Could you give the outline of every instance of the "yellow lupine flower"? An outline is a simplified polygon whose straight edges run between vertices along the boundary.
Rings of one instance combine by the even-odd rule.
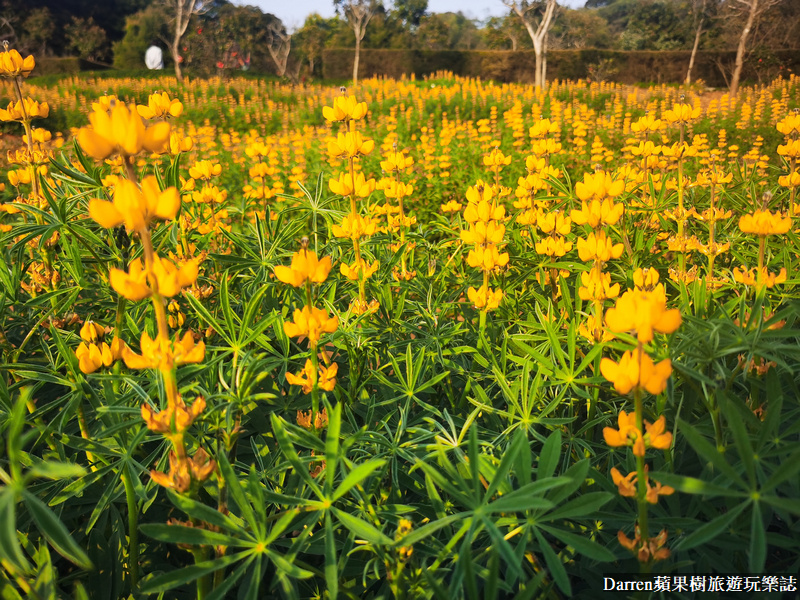
[[[303,393],[308,394],[312,391],[313,364],[311,360],[307,358],[304,368],[295,375],[289,372],[286,373],[286,381],[291,385],[295,385],[302,386]],[[327,391],[332,391],[336,384],[336,375],[338,371],[338,367],[337,363],[332,363],[330,367],[319,365],[317,384],[320,389]]]
[[[302,249],[292,255],[291,267],[281,266],[277,266],[274,271],[276,278],[282,282],[297,287],[303,287],[307,282],[314,283],[321,283],[326,280],[332,267],[331,259],[328,255],[319,261],[315,252],[307,249]]]
[[[672,109],[664,111],[664,117],[669,123],[682,122],[687,122],[699,118],[701,111],[701,106],[693,107],[687,103],[675,103]]]
[[[147,273],[143,267],[142,259],[138,258],[130,262],[128,272],[113,268],[109,269],[109,281],[114,290],[122,296],[130,300],[135,301],[149,297],[152,293],[147,281]]]
[[[489,222],[490,220],[499,221],[503,219],[505,215],[505,207],[501,205],[493,207],[490,200],[486,200],[484,194],[484,199],[481,199],[478,203],[470,201],[465,210],[464,215],[464,219],[469,223],[473,223],[477,221]],[[467,197],[469,200],[470,196],[468,189]]]
[[[503,297],[503,293],[502,289],[492,290],[486,286],[482,286],[476,290],[472,287],[468,288],[467,293],[469,300],[476,309],[481,310],[490,311],[496,309],[499,305]]]
[[[112,228],[124,223],[128,231],[143,231],[155,219],[171,220],[176,216],[181,204],[180,196],[176,188],[170,187],[163,191],[159,189],[158,182],[155,176],[147,176],[142,181],[141,190],[134,183],[126,179],[118,179],[114,188],[112,202],[93,198],[89,203],[89,215],[104,228]]]
[[[609,197],[601,201],[595,199],[588,203],[585,201],[582,202],[581,210],[571,210],[571,218],[574,223],[579,225],[588,224],[591,228],[595,229],[602,225],[615,225],[621,217],[624,211],[624,205],[621,203],[615,203]]]
[[[652,360],[647,354],[638,350],[634,351],[626,351],[621,358],[619,363],[605,357],[601,360],[600,369],[603,376],[612,383],[619,394],[624,395],[636,389],[643,389],[655,395],[659,394],[665,390],[667,381],[672,374],[671,359],[665,359],[656,364]]]
[[[0,76],[11,77],[18,77],[16,76],[28,77],[35,66],[35,60],[33,55],[29,55],[23,59],[19,52],[15,49],[11,49],[0,53]]]
[[[633,281],[636,289],[644,291],[652,291],[658,283],[659,279],[659,274],[656,269],[648,268],[638,268],[633,275]]]
[[[373,235],[377,229],[377,223],[368,218],[365,218],[360,215],[351,213],[346,216],[340,225],[333,224],[332,229],[332,234],[336,237],[342,238],[359,239],[363,237]]]
[[[665,292],[662,285],[657,285],[651,293],[637,290],[628,290],[618,299],[615,307],[608,309],[605,319],[607,326],[611,332],[623,332],[636,331],[639,342],[644,344],[652,341],[654,332],[673,333],[680,325],[682,321],[679,309],[667,309]]]
[[[369,266],[364,259],[359,259],[350,264],[343,262],[340,265],[340,271],[342,275],[353,281],[359,280],[363,272],[363,278],[367,279],[375,273],[379,267],[379,261],[375,261]]]
[[[374,148],[374,140],[364,139],[358,131],[354,132],[339,133],[336,141],[330,141],[328,144],[328,153],[331,158],[354,158],[360,155],[368,155]]]
[[[542,255],[559,257],[563,256],[572,249],[573,245],[571,241],[567,241],[561,237],[556,238],[550,237],[546,237],[535,243],[535,249],[538,254]]]
[[[505,232],[505,226],[494,221],[484,222],[486,221],[475,221],[470,226],[468,230],[462,230],[460,234],[460,238],[464,243],[477,245],[489,243],[494,244],[499,244],[503,239]]]
[[[202,340],[196,343],[191,333],[187,331],[180,341],[175,341],[159,335],[155,339],[151,339],[147,332],[143,332],[140,340],[141,354],[137,354],[126,346],[122,353],[122,357],[127,367],[131,369],[147,369],[170,370],[174,367],[183,364],[203,362],[205,354],[205,345]]]
[[[79,361],[79,368],[85,374],[91,374],[103,366],[109,367],[113,364],[114,358],[111,349],[107,343],[103,342],[99,345],[92,343],[87,344],[84,340],[76,350],[75,354]]]
[[[114,102],[110,112],[98,107],[89,116],[90,126],[82,128],[78,133],[78,141],[83,150],[92,157],[98,160],[102,160],[115,153],[132,156],[144,150],[155,153],[162,153],[168,150],[170,135],[170,125],[165,122],[159,122],[147,127],[133,105],[128,106],[120,102]]]
[[[188,430],[191,425],[207,407],[204,397],[197,397],[189,408],[179,395],[176,404],[156,413],[146,402],[141,407],[141,415],[146,425],[151,431],[168,436],[174,433],[182,433]]]
[[[324,309],[319,309],[315,307],[306,306],[302,309],[295,309],[293,316],[294,322],[284,322],[284,332],[289,337],[299,337],[303,336],[307,337],[311,346],[315,348],[322,334],[335,332],[338,327],[338,317],[334,316],[330,317]]]
[[[466,259],[469,266],[474,268],[478,268],[485,271],[491,271],[497,268],[506,266],[510,260],[508,252],[500,253],[495,245],[475,248],[469,251]]]
[[[366,102],[358,102],[354,95],[346,97],[342,96],[335,98],[332,107],[327,106],[323,107],[323,115],[326,120],[330,122],[337,122],[347,120],[360,120],[367,114],[367,106]]]
[[[575,186],[575,191],[576,195],[580,200],[585,201],[590,199],[603,200],[608,197],[615,197],[621,194],[625,188],[625,183],[623,179],[614,179],[611,174],[603,171],[599,171],[595,173],[588,173],[584,174],[583,182],[577,182]]]
[[[777,130],[785,136],[789,136],[793,134],[800,134],[800,113],[795,112],[787,115],[780,121],[776,125]]]
[[[20,121],[29,120],[35,118],[47,118],[49,115],[49,106],[47,102],[39,102],[29,98],[24,98],[20,101],[10,102],[6,109],[0,109],[0,121]]]
[[[577,241],[577,248],[580,260],[586,262],[597,260],[605,262],[610,260],[619,258],[623,254],[624,247],[622,243],[614,244],[604,231],[600,231],[599,233],[591,232],[587,238],[579,238]]]
[[[386,155],[386,159],[380,162],[380,165],[383,170],[387,172],[391,172],[399,170],[405,170],[414,164],[414,160],[413,157],[407,156],[401,151],[393,151]]]
[[[89,319],[87,319],[81,328],[80,333],[80,337],[86,342],[92,343],[103,337],[105,333],[105,329],[99,324]]]
[[[767,210],[757,210],[753,213],[740,216],[739,227],[742,232],[762,236],[787,233],[791,227],[791,217],[784,217],[778,212],[773,213]]]
[[[215,164],[208,160],[201,160],[196,162],[193,166],[189,168],[189,174],[192,179],[201,179],[207,181],[214,177],[218,176],[222,171],[222,166],[218,163]]]
[[[611,274],[593,270],[581,274],[581,281],[582,285],[578,291],[580,298],[585,301],[603,300],[607,299],[616,298],[619,294],[620,287],[618,283],[611,285]]]
[[[374,191],[376,183],[374,179],[367,180],[362,172],[355,173],[355,182],[349,173],[344,172],[340,174],[338,179],[331,179],[329,182],[329,188],[335,194],[342,196],[349,196],[354,194],[358,197],[367,197]]]

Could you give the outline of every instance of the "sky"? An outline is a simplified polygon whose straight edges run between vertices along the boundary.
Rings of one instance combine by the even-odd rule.
[[[291,30],[301,27],[307,15],[315,12],[324,17],[331,17],[335,14],[332,0],[292,0],[275,2],[275,0],[235,0],[236,4],[254,5],[279,17],[287,27]],[[500,0],[428,0],[428,12],[456,12],[460,10],[465,16],[482,20],[494,16],[501,16],[507,13],[507,9]],[[583,6],[586,0],[561,0],[559,4],[575,7]],[[386,2],[387,6],[392,2]]]

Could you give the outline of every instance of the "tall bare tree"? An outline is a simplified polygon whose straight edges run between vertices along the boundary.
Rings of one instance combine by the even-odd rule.
[[[167,40],[169,50],[174,63],[175,73],[176,77],[179,82],[183,82],[183,75],[181,65],[182,58],[180,52],[180,46],[181,40],[186,32],[192,16],[196,14],[200,14],[206,10],[206,5],[209,4],[209,0],[163,0],[174,19],[174,26],[172,30],[172,40]]]
[[[284,77],[286,73],[289,56],[291,49],[292,34],[288,33],[283,25],[280,21],[276,20],[271,22],[267,32],[268,40],[267,48],[276,66],[278,77]]]
[[[754,27],[759,17],[769,9],[784,1],[782,0],[729,0],[732,9],[744,12],[746,16],[744,26],[740,35],[737,50],[731,82],[730,91],[731,95],[736,95],[738,91],[747,43],[748,38]]]
[[[691,0],[690,4],[690,8],[693,20],[693,24],[695,32],[695,36],[689,63],[685,80],[686,85],[691,83],[691,76],[702,34],[703,34],[709,17],[709,10],[712,4],[719,0]]]
[[[522,21],[531,39],[534,49],[536,62],[534,82],[537,87],[544,88],[546,84],[546,67],[547,35],[555,14],[557,6],[556,0],[502,0],[503,4],[513,11]]]
[[[353,87],[357,87],[361,44],[366,32],[367,25],[377,11],[379,5],[376,0],[334,0],[334,4],[337,9],[342,9],[347,20],[355,35],[355,53],[353,71]]]

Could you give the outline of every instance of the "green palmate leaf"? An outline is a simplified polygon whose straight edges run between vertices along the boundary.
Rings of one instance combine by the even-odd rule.
[[[498,551],[499,555],[504,560],[504,568],[510,570],[517,578],[522,576],[522,573],[519,560],[507,540],[504,539],[503,535],[491,520],[484,518],[480,520],[492,541],[492,549]]]
[[[65,526],[48,507],[30,492],[24,491],[22,495],[23,502],[34,520],[39,530],[58,553],[78,566],[87,570],[92,568],[92,564],[84,550],[76,543]]]
[[[779,485],[793,478],[800,470],[800,449],[781,462],[778,467],[764,484],[760,490],[761,494],[770,492]]]
[[[654,472],[649,475],[651,479],[664,485],[670,486],[683,493],[705,495],[709,496],[740,497],[747,497],[746,493],[741,491],[733,490],[712,484],[696,478],[663,472]]]
[[[331,498],[334,502],[342,497],[354,487],[360,485],[376,470],[384,466],[387,462],[382,459],[374,459],[356,466],[340,484]]]
[[[341,429],[341,403],[337,403],[335,407],[328,407],[329,421],[327,429],[325,449],[326,468],[326,478],[325,483],[326,491],[329,493],[333,490],[339,458],[339,437]]]
[[[530,453],[525,438],[516,435],[509,446],[504,453],[500,463],[490,480],[490,482],[484,494],[484,498],[488,499],[492,497],[500,486],[506,482],[507,476],[511,469],[512,465],[517,459],[518,454],[524,452]]]
[[[325,498],[325,495],[316,482],[311,476],[308,470],[299,459],[297,451],[287,435],[283,420],[274,413],[270,415],[274,433],[284,457],[291,464],[295,471],[314,492],[318,498]]]
[[[589,517],[607,503],[613,499],[613,495],[607,492],[592,492],[578,496],[546,515],[549,521],[579,517]]]
[[[313,573],[299,567],[282,556],[270,550],[265,550],[265,553],[274,564],[279,569],[284,573],[293,578],[300,579],[307,579],[313,577]]]
[[[726,397],[724,391],[720,391],[717,395],[717,399],[721,410],[723,414],[727,415],[727,423],[729,428],[732,432],[739,456],[744,465],[751,485],[756,485],[755,464],[753,458],[753,451],[744,422],[734,411],[732,404],[739,401]]]
[[[235,537],[211,531],[197,527],[191,527],[180,525],[152,524],[142,524],[139,528],[144,534],[159,541],[180,544],[188,544],[198,546],[208,545],[209,546],[216,545],[236,547],[241,546],[254,546],[255,542],[241,540]]]
[[[732,481],[738,484],[744,489],[747,489],[747,485],[731,466],[726,461],[722,454],[715,448],[693,427],[681,419],[679,419],[679,428],[689,443],[699,455],[709,462]]]
[[[682,550],[687,550],[704,544],[715,538],[724,532],[746,507],[749,503],[745,502],[726,513],[701,526],[682,539],[672,547],[675,551]]]
[[[364,540],[371,544],[378,546],[381,545],[387,546],[392,544],[393,540],[384,534],[373,525],[351,514],[333,507],[332,509],[333,513],[342,524],[359,538]]]
[[[235,584],[239,582],[255,560],[257,556],[253,554],[251,555],[229,574],[227,574],[222,583],[209,594],[206,600],[222,600]]]
[[[426,524],[419,528],[414,530],[399,540],[394,542],[394,547],[410,546],[423,540],[430,536],[442,528],[464,519],[469,513],[463,512],[446,516],[435,521]]]
[[[236,524],[232,519],[213,508],[171,490],[167,490],[167,494],[171,502],[178,508],[189,516],[193,518],[221,528],[228,531],[234,531],[240,534],[246,534],[245,530]]]
[[[86,475],[86,471],[82,466],[70,463],[66,463],[55,461],[45,461],[31,467],[27,474],[30,478],[44,478],[56,480],[69,478],[82,477]]]
[[[551,500],[541,497],[547,490],[565,485],[570,481],[563,478],[547,478],[549,479],[538,480],[525,485],[510,493],[502,496],[487,505],[487,511],[492,512],[520,512],[528,510],[545,510],[555,506]]]
[[[562,561],[538,530],[534,530],[540,549],[545,559],[545,563],[554,581],[561,591],[569,596],[572,592],[569,579]]]
[[[190,566],[156,576],[146,580],[142,583],[141,592],[147,594],[162,593],[192,582],[199,578],[252,556],[252,552],[249,550],[231,555],[227,555],[211,560],[200,562]]]
[[[338,597],[338,563],[333,524],[331,517],[331,513],[329,511],[325,513],[324,521],[325,537],[325,561],[324,570],[328,593],[331,599],[334,600]]]
[[[565,485],[549,495],[549,499],[557,506],[582,486],[586,479],[590,465],[588,459],[583,459],[568,469],[561,477],[566,478],[567,482]]]
[[[564,543],[571,547],[577,552],[595,560],[602,562],[614,561],[616,557],[614,553],[593,540],[589,539],[588,534],[584,535],[577,534],[559,528],[543,525],[538,525],[539,528],[549,533]]]
[[[227,457],[226,453],[219,453],[219,467],[228,487],[231,498],[235,501],[243,517],[254,527],[258,520],[254,511],[242,487],[238,477],[234,471]]]

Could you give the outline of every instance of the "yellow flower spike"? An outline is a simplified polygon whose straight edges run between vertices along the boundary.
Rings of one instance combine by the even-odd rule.
[[[650,292],[635,290],[627,290],[617,301],[616,306],[607,310],[605,319],[607,327],[613,332],[623,332],[636,331],[639,342],[645,344],[652,341],[654,332],[658,332],[667,334],[672,333],[680,326],[682,320],[679,309],[667,309],[665,292],[663,286],[659,284]]]
[[[85,374],[91,374],[103,366],[107,361],[109,367],[113,360],[109,361],[110,355],[110,350],[104,358],[103,348],[99,347],[95,344],[88,344],[82,341],[74,353],[78,359],[80,370]],[[107,344],[101,344],[107,349]]]
[[[15,49],[11,49],[0,53],[0,76],[9,77],[18,77],[16,76],[28,77],[35,66],[35,60],[33,55],[29,55],[23,59],[19,52]]]
[[[363,138],[360,133],[356,132],[339,133],[336,141],[330,141],[328,144],[328,153],[331,158],[338,158],[345,159],[354,158],[360,155],[368,155],[374,148],[374,141]]]
[[[355,173],[355,181],[351,178],[350,173],[341,173],[338,179],[331,179],[329,182],[329,188],[335,194],[342,196],[349,196],[354,195],[358,197],[367,197],[374,191],[376,184],[374,179],[367,180],[362,172]]]
[[[166,92],[150,94],[147,105],[137,105],[137,111],[140,116],[145,119],[150,119],[166,117],[179,117],[183,112],[183,105],[178,99],[170,99]]]
[[[620,288],[619,283],[611,285],[611,277],[610,273],[597,272],[594,268],[593,270],[581,274],[581,281],[582,285],[578,290],[580,298],[585,301],[605,300],[615,298],[619,295]]]
[[[189,174],[192,179],[200,179],[207,181],[221,174],[222,170],[221,164],[217,163],[215,164],[208,160],[201,160],[196,162],[193,166],[189,168]]]
[[[778,181],[779,185],[783,187],[800,187],[800,172],[796,171],[784,176],[779,176]],[[797,204],[795,204],[794,211],[796,215],[798,213]]]
[[[490,205],[494,195],[494,191],[493,187],[480,182],[477,185],[468,187],[465,196],[468,202],[468,203],[477,205],[485,202],[485,203]]]
[[[608,358],[602,358],[600,366],[601,374],[614,385],[615,390],[621,395],[625,395],[636,389],[644,389],[655,396],[666,390],[666,384],[672,372],[671,359],[665,359],[654,365],[652,360],[647,354],[638,350],[634,352],[626,351],[618,363]]]
[[[490,311],[496,309],[499,305],[503,297],[503,293],[502,289],[492,290],[486,286],[482,286],[476,290],[472,287],[468,288],[467,293],[469,300],[476,309],[481,310]]]
[[[537,227],[544,233],[564,236],[570,234],[572,219],[561,212],[556,210],[551,212],[540,214],[537,219]]]
[[[672,433],[664,430],[666,429],[666,417],[663,415],[652,424],[645,420],[645,434],[644,438],[648,447],[657,449],[666,450],[671,446],[672,440]]]
[[[109,269],[109,282],[113,289],[122,296],[129,300],[136,301],[148,298],[152,292],[147,282],[147,273],[144,269],[142,259],[136,258],[129,265],[129,273],[115,268]]]
[[[757,285],[758,281],[758,268],[748,269],[742,266],[742,269],[736,268],[733,269],[733,277],[736,282],[751,286]],[[787,276],[787,271],[785,267],[781,269],[779,273],[774,273],[770,272],[764,267],[761,274],[761,283],[768,288],[773,288],[776,284],[785,283]]]
[[[335,98],[332,107],[325,106],[322,110],[324,118],[329,122],[336,122],[348,120],[361,120],[367,113],[367,106],[366,102],[358,102],[355,97],[351,95],[346,97],[342,96]]]
[[[141,404],[141,415],[147,427],[152,431],[164,435],[186,432],[194,421],[202,414],[206,407],[206,402],[204,398],[198,396],[189,408],[179,395],[176,404],[158,412],[154,411],[149,404]]]
[[[544,137],[550,134],[555,134],[560,132],[560,128],[557,122],[552,122],[548,119],[542,119],[529,128],[529,133],[530,137],[535,139]]]
[[[495,168],[505,166],[510,164],[512,159],[511,156],[505,156],[499,148],[495,148],[487,155],[483,156],[483,164],[486,166]]]
[[[120,102],[114,102],[110,112],[98,107],[89,116],[90,126],[82,128],[78,133],[77,139],[83,150],[92,157],[98,160],[102,160],[113,154],[118,153],[127,156],[133,156],[145,150],[155,153],[163,153],[168,150],[170,135],[170,125],[165,122],[159,122],[147,127],[133,105],[129,107]]]
[[[303,336],[307,337],[311,346],[315,348],[323,333],[332,333],[336,331],[338,327],[338,316],[329,317],[327,311],[314,307],[306,306],[301,310],[296,308],[293,315],[294,322],[284,322],[284,332],[289,337],[299,337]]]
[[[636,426],[634,413],[627,414],[623,409],[618,416],[618,430],[606,426],[603,431],[604,440],[610,447],[618,447],[628,445],[630,441],[640,436],[640,432]]]
[[[314,429],[319,430],[323,429],[328,425],[329,419],[326,408],[322,408],[315,416],[314,423]],[[296,421],[297,425],[306,429],[311,429],[311,411],[303,412],[305,411],[297,411]]]
[[[302,386],[303,393],[307,394],[311,393],[313,385],[312,381],[313,371],[312,361],[307,358],[304,368],[295,375],[289,372],[286,373],[286,381],[291,385],[295,385]],[[336,384],[336,375],[338,372],[338,363],[334,363],[329,367],[320,364],[318,373],[317,382],[318,387],[325,391],[332,391]],[[309,426],[310,424],[310,414],[309,416]]]
[[[172,156],[182,153],[191,151],[194,146],[194,142],[193,138],[186,136],[184,137],[175,132],[170,133],[169,146],[169,151]]]
[[[781,234],[787,233],[791,227],[791,217],[784,217],[778,212],[773,213],[767,210],[756,210],[754,213],[742,215],[739,221],[739,227],[742,232],[761,236]]]
[[[350,213],[345,217],[340,225],[333,224],[331,232],[334,236],[341,238],[359,239],[366,236],[374,235],[377,229],[377,223],[368,218],[365,218],[358,214]]]
[[[449,202],[440,205],[440,209],[442,213],[449,214],[458,212],[464,207],[455,200],[450,200]]]
[[[606,262],[612,259],[617,259],[622,255],[624,248],[623,243],[614,244],[604,231],[600,231],[599,233],[591,232],[587,238],[579,238],[577,241],[577,248],[580,260],[586,262],[596,260]]]
[[[81,328],[80,333],[80,337],[86,342],[94,342],[103,337],[105,333],[105,329],[99,324],[88,319],[87,319]]]
[[[588,224],[591,228],[595,229],[602,225],[615,225],[623,215],[624,207],[623,203],[615,203],[609,198],[599,201],[595,199],[588,203],[583,200],[581,210],[571,210],[571,216],[572,220],[575,224],[580,225]]]
[[[6,109],[0,109],[0,121],[23,121],[35,118],[47,118],[49,115],[49,105],[45,102],[40,103],[29,98],[24,98],[20,101],[10,102]]]
[[[128,231],[143,231],[154,219],[170,220],[175,218],[181,203],[180,196],[176,188],[170,187],[163,191],[159,189],[156,177],[151,175],[146,177],[142,180],[141,190],[132,182],[126,179],[118,179],[115,184],[112,202],[96,199],[89,200],[89,215],[104,228],[112,228],[124,223]]]
[[[781,121],[776,124],[776,129],[785,136],[789,136],[793,134],[800,135],[800,113],[787,114]]]
[[[155,255],[152,269],[158,283],[158,291],[160,295],[167,297],[172,297],[178,294],[184,288],[192,286],[195,282],[199,273],[199,260],[195,259],[186,261],[178,265],[169,260]]]
[[[500,253],[495,245],[490,245],[485,247],[479,247],[471,249],[467,256],[467,262],[470,267],[477,268],[489,272],[497,268],[505,267],[509,261],[509,253]]]
[[[575,192],[577,197],[582,201],[586,201],[591,199],[602,200],[606,198],[619,196],[625,190],[625,183],[623,179],[614,179],[612,175],[603,171],[599,171],[595,173],[585,173],[583,182],[577,182],[575,186]]]
[[[796,159],[800,158],[800,139],[795,140],[789,140],[786,144],[782,145],[778,145],[777,149],[777,153],[780,155],[791,159],[792,158]]]
[[[464,215],[465,220],[469,223],[473,223],[477,221],[487,222],[492,220],[499,221],[503,219],[505,215],[505,208],[501,205],[493,208],[490,200],[486,200],[485,197],[478,202],[470,202],[465,210]],[[469,189],[467,196],[469,200]]]
[[[307,281],[311,283],[323,283],[327,278],[332,266],[331,260],[329,256],[324,257],[319,261],[315,252],[307,249],[302,249],[292,255],[291,267],[281,266],[277,266],[274,271],[276,278],[282,282],[297,287],[303,287]]]
[[[535,243],[535,249],[538,254],[554,257],[561,257],[563,256],[572,249],[573,245],[571,241],[567,241],[561,237],[555,238],[551,237],[547,237]]]
[[[501,224],[497,224],[495,220],[487,223],[483,221],[476,221],[471,224],[468,230],[462,230],[460,234],[460,238],[464,243],[477,245],[490,243],[491,244],[499,244],[503,239],[505,232],[505,226]]]
[[[384,186],[384,192],[387,198],[395,198],[399,199],[407,197],[413,194],[414,189],[412,185],[392,180]]]

